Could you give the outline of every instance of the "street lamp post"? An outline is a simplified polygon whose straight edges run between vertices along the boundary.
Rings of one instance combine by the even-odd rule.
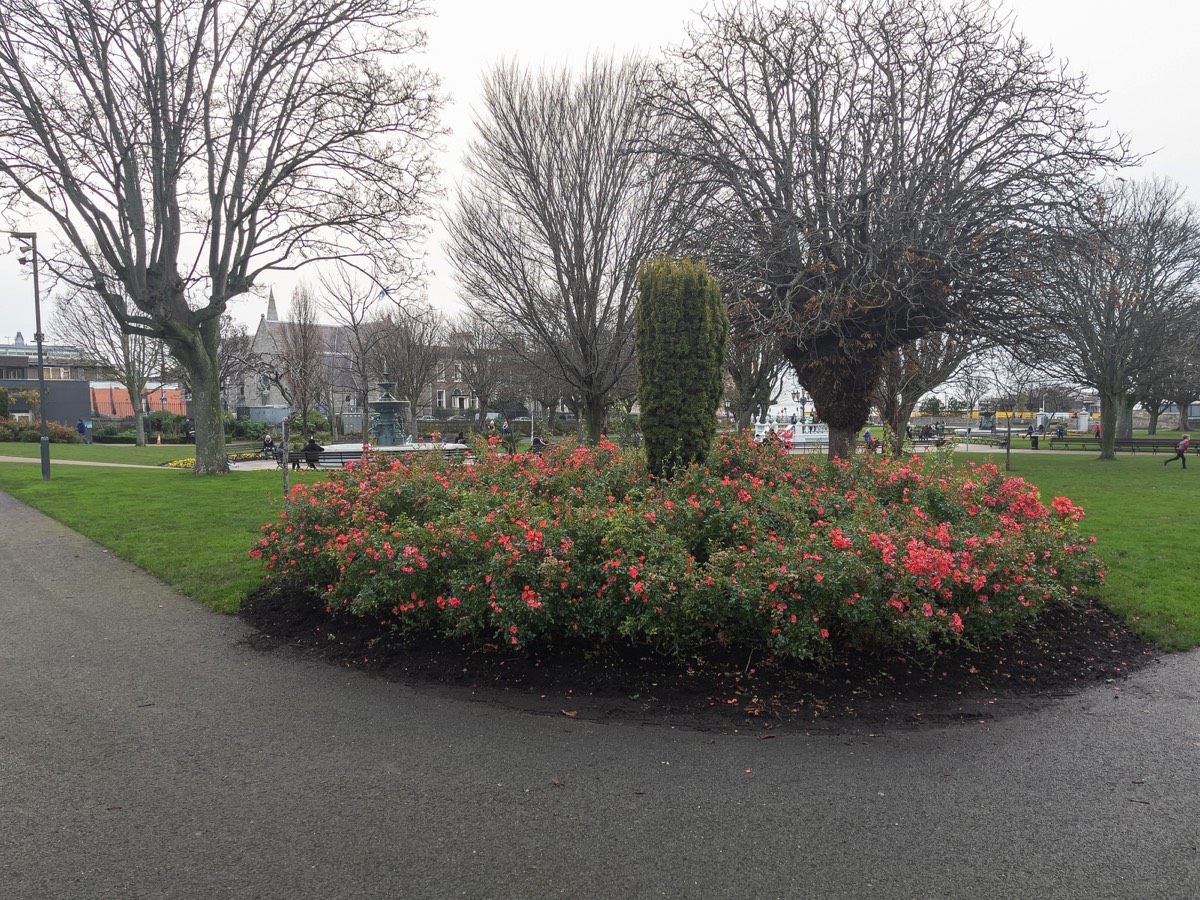
[[[8,231],[10,236],[22,242],[21,253],[29,255],[28,259],[23,255],[18,262],[22,264],[31,263],[33,278],[35,310],[35,338],[37,349],[38,382],[40,421],[40,455],[42,476],[44,481],[50,480],[49,438],[46,417],[46,395],[44,369],[43,336],[40,311],[40,289],[36,232],[24,232]]]
[[[806,422],[806,409],[807,397],[805,393],[800,390],[792,391],[792,399],[794,403],[800,404],[801,410],[801,423]]]

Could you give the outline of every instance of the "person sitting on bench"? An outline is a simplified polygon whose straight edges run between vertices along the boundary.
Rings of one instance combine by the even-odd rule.
[[[320,455],[324,448],[316,443],[315,438],[311,437],[302,449],[304,460],[310,469],[316,469],[320,459]],[[297,464],[296,468],[300,467]]]

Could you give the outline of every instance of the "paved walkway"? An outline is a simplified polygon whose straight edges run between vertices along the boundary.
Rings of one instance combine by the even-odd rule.
[[[1200,654],[1174,655],[1128,681],[1064,699],[1039,712],[986,722],[877,734],[709,733],[661,726],[605,725],[552,713],[545,717],[508,711],[442,692],[396,684],[248,646],[246,626],[200,607],[41,514],[0,493],[0,896],[8,900],[126,898],[733,898],[1190,898],[1200,895]]]

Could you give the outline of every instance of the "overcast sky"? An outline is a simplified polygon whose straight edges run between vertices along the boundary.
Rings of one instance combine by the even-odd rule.
[[[1195,42],[1200,12],[1175,0],[1010,0],[1004,5],[1015,13],[1017,26],[1037,46],[1051,50],[1088,75],[1091,86],[1108,94],[1103,112],[1111,126],[1131,136],[1136,153],[1153,153],[1145,165],[1146,172],[1172,177],[1188,188],[1190,199],[1200,203],[1200,121],[1196,113],[1200,79]],[[443,162],[446,187],[452,187],[469,130],[482,72],[499,59],[514,57],[525,64],[550,66],[582,60],[590,52],[650,51],[681,38],[683,26],[703,4],[692,0],[610,0],[603,4],[570,4],[548,0],[431,0],[437,16],[426,24],[430,39],[426,64],[440,74],[452,99],[446,113],[446,124],[453,129]],[[18,330],[31,342],[34,330],[32,286],[0,238],[0,342],[9,342]],[[428,265],[434,273],[428,289],[431,301],[448,308],[456,303],[453,275],[434,239],[428,249]],[[251,326],[265,308],[265,301],[249,295],[232,303],[234,316]],[[280,278],[275,291],[284,315],[293,279]],[[48,327],[50,303],[43,297],[43,325]],[[9,220],[4,227],[23,229],[30,226]],[[42,243],[52,240],[51,234],[41,234]]]

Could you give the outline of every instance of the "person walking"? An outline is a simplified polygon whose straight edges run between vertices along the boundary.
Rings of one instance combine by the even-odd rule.
[[[75,424],[75,428],[79,435],[82,442],[86,443],[86,427],[84,421],[78,418]]]
[[[1164,466],[1176,459],[1181,461],[1183,469],[1186,469],[1186,453],[1190,445],[1190,435],[1184,434],[1182,438],[1175,446],[1175,456],[1169,459],[1164,461]]]

